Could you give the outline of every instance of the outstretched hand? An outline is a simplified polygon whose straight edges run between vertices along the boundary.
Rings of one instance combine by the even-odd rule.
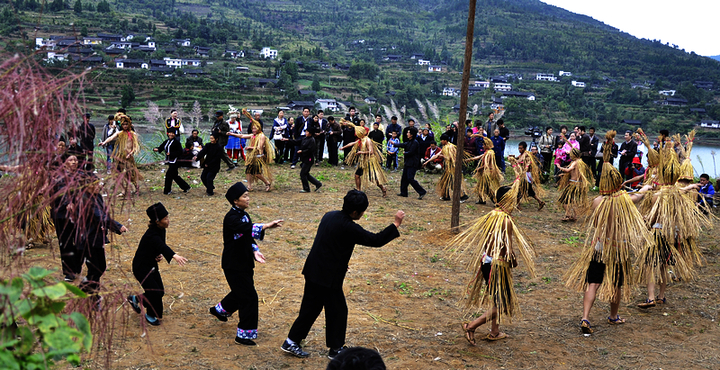
[[[260,263],[265,263],[265,258],[263,254],[259,251],[255,251],[253,252],[255,260]]]
[[[405,216],[405,212],[401,210],[398,210],[394,217],[394,224],[396,227],[400,227]]]
[[[264,224],[264,228],[266,229],[271,228],[281,227],[284,221],[283,219],[280,219]]]
[[[188,259],[177,254],[176,254],[172,257],[176,262],[177,260],[178,265],[183,266],[187,263]]]

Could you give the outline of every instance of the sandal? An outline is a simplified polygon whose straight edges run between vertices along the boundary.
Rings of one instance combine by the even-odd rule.
[[[608,317],[608,323],[612,325],[620,325],[625,323],[626,321],[627,320],[623,319],[618,315],[617,314],[616,319],[611,319],[613,318]]]
[[[587,320],[583,319],[582,321],[581,319],[581,331],[585,334],[592,334],[594,331],[591,326],[590,322]]]
[[[492,332],[488,334],[485,339],[489,341],[494,341],[501,340],[509,337],[508,336],[507,334],[503,332],[499,332],[498,334],[493,336]]]
[[[265,191],[267,192],[270,192],[271,190],[272,183],[269,183],[267,184],[266,185]]]
[[[474,336],[475,331],[474,329],[472,330],[468,329],[469,323],[470,322],[465,322],[460,324],[465,334],[465,338],[471,345],[475,346],[476,342]]]
[[[656,305],[656,304],[655,300],[651,300],[649,299],[639,304],[638,305],[639,308],[646,308],[655,307]]]
[[[545,202],[541,201],[540,203],[539,201],[538,207],[538,211],[542,210],[544,208],[545,204]]]

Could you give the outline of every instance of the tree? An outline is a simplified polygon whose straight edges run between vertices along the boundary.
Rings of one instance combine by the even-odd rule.
[[[159,110],[159,106],[155,103],[151,101],[148,100],[147,103],[148,107],[144,112],[144,116],[145,120],[149,122],[150,124],[155,125],[160,119],[161,121],[162,116]]]
[[[290,77],[292,82],[294,82],[298,80],[299,75],[297,63],[293,62],[287,62],[284,67],[283,69]]]
[[[83,10],[83,6],[82,5],[81,0],[76,0],[75,4],[74,5],[74,12],[77,14],[81,14]]]
[[[81,36],[86,37],[89,35],[87,26],[83,25],[81,28]]]
[[[313,77],[312,86],[311,84],[311,89],[316,92],[321,90],[321,87],[318,75],[316,73]]]
[[[64,1],[62,0],[53,0],[53,1],[50,5],[50,10],[53,11],[57,12],[58,11],[64,10],[65,6]]]
[[[192,127],[198,127],[200,123],[202,115],[202,111],[200,103],[196,100],[197,101],[194,101],[193,107],[191,113],[190,112],[191,124],[197,125]]]
[[[109,3],[105,0],[102,0],[98,3],[97,8],[97,12],[104,13],[109,13],[110,11],[110,7]]]
[[[135,95],[133,87],[130,85],[125,85],[122,87],[121,94],[121,106],[124,108],[128,107],[134,100],[135,99]]]

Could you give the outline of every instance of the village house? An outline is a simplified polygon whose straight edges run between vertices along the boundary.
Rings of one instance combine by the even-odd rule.
[[[621,123],[635,126],[642,126],[642,121],[638,120],[627,119],[623,119],[621,122]]]
[[[448,87],[444,87],[443,90],[442,95],[445,96],[459,96],[460,92],[460,91],[454,88]]]
[[[586,85],[585,82],[575,81],[571,81],[571,85],[575,87],[579,87],[583,88],[587,86]]]
[[[667,99],[660,101],[660,105],[669,106],[684,106],[688,104],[687,100],[682,98],[668,97]]]
[[[329,111],[335,112],[339,109],[338,106],[337,101],[334,99],[316,99],[315,104],[315,105],[319,105],[319,109],[320,109],[326,112]]]
[[[537,73],[536,76],[536,80],[541,81],[556,81],[558,80],[557,77],[552,74],[544,73]]]
[[[184,67],[189,66],[193,67],[197,67],[201,66],[201,60],[197,59],[181,59],[181,65]]]
[[[196,52],[196,55],[203,57],[209,57],[209,52],[210,54],[211,47],[209,47],[195,46],[194,48]]]
[[[528,100],[533,101],[536,99],[534,93],[530,92],[508,91],[502,93],[501,99],[510,98],[514,97],[525,98]]]
[[[676,90],[664,90],[657,92],[661,95],[668,96],[674,96],[676,92]]]
[[[96,37],[84,37],[83,40],[82,39],[84,45],[101,45],[104,43],[103,42],[102,38]]]
[[[429,66],[430,64],[430,60],[418,59],[417,64],[421,66]]]
[[[306,108],[310,109],[310,110],[314,109],[314,105],[315,105],[313,101],[290,101],[287,106],[290,110],[300,110],[300,111]]]
[[[268,47],[263,47],[265,48],[262,48],[259,55],[263,58],[266,59],[276,59],[278,55],[278,51],[274,49],[272,49]]]
[[[714,83],[711,81],[694,81],[693,85],[699,89],[712,90],[713,88]]]
[[[505,92],[506,91],[508,92],[512,90],[512,84],[508,83],[495,83],[494,86],[494,91],[498,92],[499,91]]]
[[[121,69],[138,69],[143,68],[147,69],[149,65],[140,59],[130,59],[124,58],[126,59],[115,59],[115,64],[116,68]]]
[[[411,59],[413,60],[418,59],[422,59],[424,57],[424,53],[413,53],[410,58]]]
[[[442,68],[444,68],[440,65],[429,65],[428,68],[428,72],[442,72]]]
[[[490,87],[490,82],[488,81],[474,81],[474,82],[473,86],[482,88],[487,89]]]
[[[181,68],[182,66],[182,59],[166,57],[162,59],[166,62],[166,66],[174,68]]]
[[[226,49],[224,53],[225,57],[229,57],[233,59],[239,58],[243,58],[246,56],[245,55],[244,51],[240,50],[241,51],[234,50],[230,50]]]
[[[562,77],[570,77],[572,76],[572,72],[566,71],[559,70],[559,76]]]
[[[364,100],[366,104],[375,104],[377,103],[377,99],[371,96],[369,96],[364,99]]]
[[[697,124],[699,126],[703,128],[705,128],[720,129],[720,121],[714,120],[703,120]]]
[[[191,46],[191,42],[190,39],[173,39],[170,41],[174,43],[178,46],[185,47],[189,47]]]

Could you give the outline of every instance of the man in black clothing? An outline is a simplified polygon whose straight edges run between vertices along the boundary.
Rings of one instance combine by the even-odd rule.
[[[350,107],[349,109],[349,113],[346,115],[345,120],[349,121],[358,126],[360,119],[356,114],[356,108],[354,107]]]
[[[318,128],[310,127],[305,132],[305,137],[302,139],[298,153],[300,157],[301,166],[300,177],[302,184],[303,190],[299,191],[302,193],[309,193],[310,190],[308,182],[312,183],[315,187],[315,192],[323,185],[311,175],[309,174],[314,162],[314,157],[317,152],[317,148],[314,135],[316,134]]]
[[[413,119],[409,119],[408,122],[408,126],[403,129],[401,139],[403,143],[405,143],[409,140],[407,134],[408,131],[412,129],[416,130],[417,132],[417,128],[415,128],[415,122]]]
[[[396,116],[392,116],[391,119],[391,123],[386,127],[385,134],[387,140],[391,137],[391,132],[394,132],[393,131],[398,133],[398,137],[400,137],[402,130],[401,126],[397,123],[397,119],[398,120]]]
[[[408,185],[411,185],[413,188],[419,195],[418,199],[422,200],[427,193],[427,192],[415,179],[415,175],[420,166],[420,160],[423,154],[419,152],[419,144],[415,138],[417,134],[417,130],[413,128],[407,132],[408,141],[404,143],[396,144],[397,147],[404,148],[404,164],[401,182],[400,193],[396,195],[403,197],[408,197]]]
[[[327,145],[328,149],[328,163],[334,166],[338,166],[338,144],[342,138],[342,129],[339,123],[335,121],[334,116],[329,116],[328,119]]]
[[[220,168],[220,164],[222,156],[222,152],[225,152],[224,148],[220,147],[218,143],[218,133],[213,133],[209,143],[201,149],[195,157],[193,157],[193,161],[204,158],[203,166],[203,170],[201,174],[201,180],[206,189],[206,193],[209,197],[214,195],[214,180]]]
[[[223,112],[220,110],[216,110],[215,115],[216,119],[211,129],[211,134],[216,132],[220,134],[218,143],[223,149],[227,144],[228,140],[229,124],[225,121],[223,117]],[[222,158],[222,159],[228,166],[227,172],[236,168],[236,166],[229,157],[226,151],[222,151],[225,153]]]
[[[368,135],[369,138],[382,150],[383,143],[385,138],[384,134],[379,128],[379,123],[374,121],[373,125],[373,129]]]
[[[299,157],[298,153],[299,149],[299,144],[302,139],[305,135],[305,131],[312,125],[312,120],[310,116],[310,108],[304,108],[301,115],[295,121],[294,131],[293,134],[293,138],[298,144],[293,152],[293,156],[291,166],[294,169],[298,161]]]
[[[324,117],[324,113],[322,110],[318,110],[317,114],[318,116],[318,121],[319,129],[315,135],[315,139],[317,154],[315,157],[315,162],[318,166],[323,160],[324,149],[326,140],[326,134],[329,130],[328,125],[328,121]]]
[[[581,159],[591,170],[593,174],[595,171],[595,164],[596,162],[592,150],[591,138],[586,132],[586,126],[578,126],[577,129],[578,139],[579,145],[579,149],[581,153]]]
[[[194,143],[198,143],[200,147],[204,147],[203,141],[201,137],[199,137],[199,131],[195,129],[193,129],[191,135],[186,140],[185,145],[185,149],[192,150],[194,147]]]
[[[596,156],[598,151],[599,139],[597,135],[595,135],[595,131],[596,131],[594,127],[590,127],[588,135],[590,139],[590,156],[592,165],[590,167],[593,174],[596,174],[597,164]]]
[[[351,126],[347,124],[342,124],[342,131],[343,147],[357,140],[355,133],[355,129]],[[347,165],[347,158],[352,149],[352,146],[344,148],[344,161]]]
[[[83,117],[83,123],[79,130],[78,137],[79,144],[82,148],[85,155],[85,163],[81,163],[81,168],[89,172],[94,171],[93,155],[94,153],[94,141],[96,134],[96,129],[94,125],[89,122],[91,115],[90,113],[85,113]]]
[[[620,157],[619,162],[619,167],[620,173],[624,175],[627,167],[631,165],[633,159],[636,155],[637,151],[637,145],[633,139],[632,141],[632,131],[629,130],[625,132],[624,139],[626,140],[620,145],[619,152]],[[629,177],[625,176],[627,181]]]
[[[500,133],[500,137],[502,137],[505,141],[506,143],[509,138],[510,134],[509,130],[505,125],[504,121],[501,117],[497,122],[497,126]]]
[[[171,129],[167,131],[168,140],[166,140],[152,151],[166,153],[166,160],[168,164],[168,170],[167,168],[165,179],[164,194],[171,194],[172,182],[175,181],[186,194],[190,190],[190,186],[179,176],[178,172],[180,165],[178,159],[183,153],[182,147],[179,141],[175,137],[175,129]]]
[[[348,311],[342,287],[345,276],[348,270],[348,264],[356,244],[379,248],[400,236],[398,229],[405,215],[400,209],[394,216],[394,222],[379,233],[369,232],[355,222],[362,217],[369,204],[366,194],[357,190],[351,190],[345,195],[342,211],[330,211],[324,215],[318,227],[317,233],[302,272],[305,277],[304,293],[298,317],[293,324],[285,341],[281,346],[282,350],[295,356],[303,358],[310,355],[300,347],[301,341],[305,339],[323,308],[325,309],[326,325],[326,344],[329,348],[328,357],[332,359],[345,349],[345,341]]]

